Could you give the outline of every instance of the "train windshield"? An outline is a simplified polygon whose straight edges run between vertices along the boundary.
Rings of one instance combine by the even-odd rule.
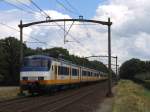
[[[37,58],[33,59],[25,59],[23,65],[25,67],[50,67],[50,61],[47,59],[40,59]]]

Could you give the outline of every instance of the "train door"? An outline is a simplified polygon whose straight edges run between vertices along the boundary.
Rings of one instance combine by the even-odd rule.
[[[58,66],[56,65],[54,65],[54,80],[57,80],[58,70]]]
[[[79,79],[80,83],[82,79],[82,71],[80,66],[79,68]]]
[[[72,77],[72,67],[73,66],[69,65],[69,79],[71,83]]]

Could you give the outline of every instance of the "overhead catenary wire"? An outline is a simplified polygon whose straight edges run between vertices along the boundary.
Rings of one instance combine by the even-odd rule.
[[[30,0],[31,3],[39,10],[44,14],[46,18],[49,17],[51,17],[43,10],[34,2],[32,1],[34,0]]]
[[[14,4],[7,1],[3,0],[3,2],[7,3],[7,4],[16,8],[23,11],[28,13],[31,14],[36,14],[32,11],[28,11]],[[15,29],[15,28],[3,23],[0,23],[0,24],[5,26],[18,32],[21,32],[19,30]],[[39,40],[31,36],[30,35],[31,38],[39,42],[39,43],[48,44],[46,42],[42,42]],[[38,7],[33,1],[29,0],[35,5],[37,6],[35,7]],[[21,1],[17,0],[15,1],[19,1],[18,2],[23,4]],[[30,36],[26,34],[25,34],[23,35]],[[42,11],[42,10],[43,9],[39,10]],[[25,5],[25,4],[24,3],[24,5]],[[27,5],[26,6],[27,8]],[[28,6],[28,8],[29,8],[29,7]],[[46,13],[45,12],[45,14],[46,14]]]
[[[18,7],[18,6],[8,2],[4,0],[3,1],[12,6],[20,10],[24,11],[28,13],[32,13],[33,15],[33,12],[24,10],[23,8]],[[48,15],[49,17],[49,15],[40,8],[36,3],[31,0],[30,0],[33,5],[41,11],[39,12],[43,12],[47,18]],[[16,1],[18,2],[22,4],[23,4],[21,1],[17,0]],[[7,27],[11,28],[12,29],[17,30],[13,28],[7,25]],[[25,3],[24,5],[29,8],[29,5],[28,7]],[[2,25],[4,25],[3,23]],[[58,24],[57,25],[58,27]]]
[[[80,15],[80,14],[76,12],[71,10],[64,5],[63,3],[58,0],[55,1],[67,11],[78,16]]]
[[[38,9],[45,14],[46,17],[49,17],[49,15],[44,11],[34,2],[32,1],[34,0],[30,0],[31,3]],[[71,35],[69,34],[72,38],[74,40],[79,44],[82,46],[84,45],[82,44],[76,39]],[[55,23],[64,31],[64,28],[61,26],[56,22]],[[60,2],[57,0],[60,4],[62,2]],[[66,32],[67,34],[69,33],[67,32]]]
[[[31,14],[36,14],[32,11],[25,10],[25,9],[18,6],[12,3],[5,1],[6,3],[18,9],[28,13]],[[40,10],[40,12],[44,13],[41,15],[43,16],[50,17],[49,16],[49,15],[39,7],[36,3],[31,0],[30,0],[33,5]],[[7,25],[3,23],[1,24],[4,25],[10,28],[11,29],[16,30],[14,31],[21,32],[13,27]],[[30,36],[31,38],[39,42],[36,43],[40,43],[47,44],[46,42],[42,42],[35,38]],[[73,39],[74,40],[79,44],[81,45],[79,46],[83,46],[83,44],[82,44],[76,39],[71,35],[71,36]],[[24,4],[20,1],[19,0],[15,0],[17,1],[21,4],[23,4],[25,7],[30,8],[28,5]],[[60,25],[57,24],[57,26],[61,27],[60,26]],[[24,35],[28,36],[25,34],[24,34]],[[57,1],[58,1],[59,0],[57,0]],[[70,11],[71,11],[71,10],[70,9]],[[44,14],[45,15],[43,15],[43,14]],[[68,35],[68,32],[67,33]],[[88,50],[87,49],[87,51],[88,51]]]
[[[80,15],[82,15],[71,3],[67,0],[65,0],[68,5],[75,11]]]
[[[33,13],[37,12],[36,10],[35,12],[32,8],[31,10],[31,7],[19,0],[16,0],[16,1],[24,6],[32,11],[32,13]],[[41,12],[38,11],[42,16],[43,16],[41,13]]]
[[[69,36],[70,34],[70,36],[75,42],[76,40],[76,44],[77,42],[82,48],[84,46],[84,47],[86,50],[86,51],[90,52],[90,51],[87,47],[86,49],[85,45],[83,44],[75,38],[69,33],[66,31],[64,32],[67,33]],[[61,26],[56,22],[55,23],[64,31],[64,28]],[[94,55],[91,53],[90,53],[90,54]]]
[[[29,14],[36,14],[34,12],[26,10],[14,4],[7,1],[3,0],[3,2],[11,6],[16,8]]]
[[[32,1],[34,0],[30,0],[33,5],[46,15],[46,17],[49,17],[49,15],[44,11],[34,2]],[[63,30],[65,29],[56,22],[54,23],[56,24]],[[77,41],[75,38],[74,41],[75,39],[77,43],[78,42],[79,43],[78,39]],[[55,0],[59,3],[62,3],[60,2],[57,0]],[[67,32],[66,32],[67,34],[69,33]],[[72,36],[72,38],[73,38],[73,37]]]
[[[31,0],[30,0],[32,4],[42,12],[43,12],[46,17],[49,17],[49,15],[45,12],[35,3]],[[34,12],[24,10],[24,9],[17,6],[8,2],[7,3],[19,9],[29,13],[33,13]],[[72,36],[71,36],[73,39],[74,40],[78,43],[82,46],[83,46],[83,44],[81,45],[81,43],[76,39]],[[61,28],[61,26],[56,23],[62,30],[64,28]],[[37,41],[39,40],[37,39],[36,39]],[[57,1],[58,1],[59,0],[57,0]],[[67,33],[68,33],[68,32],[67,31]],[[34,37],[34,39],[35,39],[35,38]]]
[[[64,9],[65,9],[70,12],[77,15],[81,15],[78,10],[71,5],[69,1],[66,0],[67,3],[71,8],[74,9],[75,11],[73,11],[64,6],[64,4],[58,0],[56,0],[57,3],[60,4],[62,7],[64,7]],[[73,40],[75,40],[76,42],[82,46],[84,45],[72,36],[72,35],[70,35],[73,38]],[[59,25],[60,28],[63,30],[65,29],[61,26]],[[90,35],[87,30],[87,32],[90,37]],[[68,34],[69,32],[66,32]],[[76,11],[76,12],[75,12]],[[89,49],[88,49],[89,50]]]
[[[0,24],[4,26],[9,28],[10,29],[14,30],[18,32],[21,32],[19,30],[15,28],[4,23],[1,23],[0,21]],[[48,44],[45,42],[43,42],[27,34],[23,34],[26,36],[29,36],[34,40],[38,41],[39,43]]]
[[[15,1],[21,4],[27,8],[33,11],[30,6],[26,5],[26,4],[19,0],[17,0]]]
[[[46,16],[44,17],[51,17],[43,10],[34,2],[32,1],[34,0],[30,0],[31,3],[38,9]]]
[[[27,5],[19,0],[17,0],[15,1],[23,5],[28,8],[30,8],[30,10],[25,10],[25,9],[14,4],[10,2],[3,0],[2,0],[3,2],[17,9],[32,15],[35,15],[36,13],[36,12],[45,17],[45,16],[42,12],[41,14],[41,10],[40,12],[34,11]]]
[[[67,0],[65,0],[68,5],[75,11],[80,15],[82,15],[71,3]],[[83,25],[84,25],[86,30],[87,30],[88,37],[91,37],[91,33],[90,35],[89,30],[84,22],[83,21]]]

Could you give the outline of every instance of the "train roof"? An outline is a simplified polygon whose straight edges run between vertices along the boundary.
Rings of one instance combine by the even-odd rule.
[[[65,64],[70,64],[77,67],[82,67],[83,69],[87,69],[92,70],[96,72],[103,72],[101,71],[90,68],[79,65],[74,64],[70,61],[65,60],[63,59],[59,59],[48,56],[44,55],[30,55],[32,56],[27,56],[23,58],[26,59],[35,59],[33,58],[47,59],[57,61],[67,63]]]

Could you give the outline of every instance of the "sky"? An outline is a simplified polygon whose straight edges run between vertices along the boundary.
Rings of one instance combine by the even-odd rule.
[[[113,23],[111,28],[112,48],[112,56],[118,56],[119,64],[120,64],[129,59],[134,58],[138,58],[142,60],[149,60],[150,56],[150,24],[149,26],[150,20],[150,0],[33,0],[43,11],[51,17],[51,19],[78,18],[81,14],[84,19],[90,19],[104,21],[108,21],[108,17],[110,17]],[[38,47],[46,48],[57,47],[62,47],[68,49],[71,53],[79,56],[102,55],[107,55],[108,37],[107,32],[108,30],[106,26],[89,23],[77,22],[74,23],[70,22],[65,23],[66,25],[66,30],[67,32],[72,23],[73,24],[67,36],[66,35],[66,40],[71,41],[64,44],[64,29],[63,22],[59,23],[53,23],[41,24],[24,28],[23,32],[24,34],[23,39],[29,47],[35,48]],[[25,23],[31,22],[35,21],[46,20],[46,15],[40,12],[33,4],[30,0],[0,0],[0,27],[1,29],[0,38],[5,38],[9,36],[14,36],[19,39],[18,25],[21,19]],[[40,41],[42,43],[36,43]]]

